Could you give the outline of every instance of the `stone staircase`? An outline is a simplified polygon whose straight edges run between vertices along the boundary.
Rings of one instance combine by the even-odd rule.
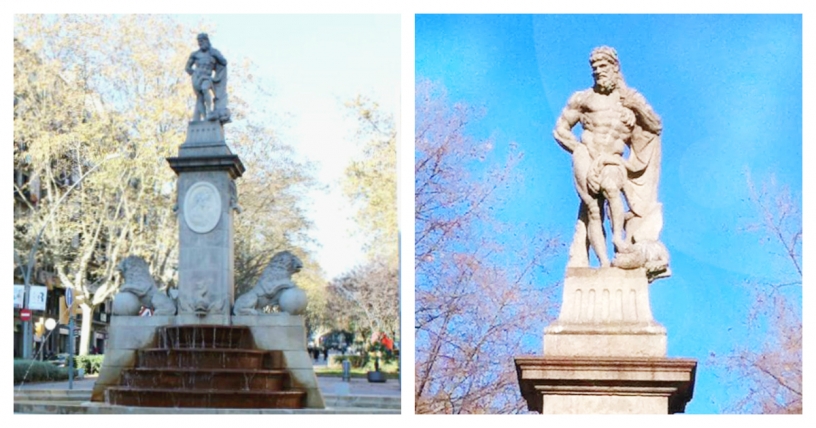
[[[268,351],[255,349],[250,328],[242,326],[204,325],[161,326],[158,331],[158,348],[137,350],[135,367],[123,371],[118,386],[108,387],[105,392],[105,402],[112,405],[145,407],[206,408],[303,409],[306,394],[304,390],[293,387],[290,374],[285,368],[281,351]]]

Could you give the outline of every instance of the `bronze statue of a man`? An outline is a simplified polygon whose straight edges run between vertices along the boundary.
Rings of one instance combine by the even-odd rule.
[[[557,121],[553,137],[572,157],[575,186],[581,200],[578,220],[570,253],[569,267],[589,267],[588,251],[590,246],[596,254],[602,267],[610,267],[603,224],[605,204],[608,204],[612,235],[616,256],[611,265],[627,268],[646,267],[655,275],[666,273],[668,266],[668,255],[658,238],[662,226],[662,205],[657,202],[657,184],[659,176],[661,120],[639,92],[626,86],[620,68],[617,52],[612,48],[604,46],[593,50],[589,58],[595,83],[593,87],[573,94]],[[573,134],[572,129],[579,122],[583,129],[580,140]],[[628,158],[623,158],[627,145],[630,150]],[[625,211],[624,196],[630,211]]]
[[[227,60],[219,51],[211,47],[207,33],[200,33],[197,38],[199,49],[191,54],[186,65],[186,72],[191,75],[193,89],[196,96],[196,102],[193,114],[193,121],[209,120],[214,121],[218,120],[221,124],[230,122],[230,113],[227,107],[227,94],[226,90],[227,78]]]

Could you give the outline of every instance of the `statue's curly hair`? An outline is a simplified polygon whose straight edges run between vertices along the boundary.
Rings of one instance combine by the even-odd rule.
[[[591,65],[591,63],[600,59],[604,59],[608,60],[619,67],[620,65],[617,52],[614,48],[607,46],[601,46],[595,48],[591,51],[589,60]]]

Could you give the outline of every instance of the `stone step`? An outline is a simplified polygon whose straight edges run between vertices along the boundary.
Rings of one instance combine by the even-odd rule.
[[[247,409],[213,408],[206,409],[192,408],[148,407],[116,406],[99,403],[62,403],[49,401],[45,402],[15,402],[13,412],[17,414],[175,414],[314,414],[401,414],[400,410],[396,409],[370,408],[353,408],[331,407],[324,409]]]
[[[282,391],[291,387],[290,374],[284,370],[215,369],[209,370],[193,369],[161,368],[157,369],[147,368],[137,368],[123,371],[120,385],[138,388],[176,389],[254,391]]]
[[[397,396],[355,395],[329,395],[323,394],[324,400],[328,407],[337,408],[400,409],[401,405],[401,398]],[[62,402],[86,402],[90,400],[91,396],[91,390],[23,390],[14,392],[14,402],[47,402],[51,403]]]
[[[137,350],[137,358],[136,367],[145,368],[170,368],[183,369],[188,368],[211,369],[265,369],[274,370],[283,368],[283,360],[281,351],[270,351],[243,349],[154,349]]]
[[[273,392],[261,391],[232,391],[177,389],[164,389],[120,387],[111,387],[106,390],[106,402],[114,405],[148,407],[167,407],[224,408],[239,408],[262,409],[267,408],[298,409],[304,406],[306,392],[301,390],[277,391]]]
[[[14,400],[37,401],[57,400],[62,401],[85,401],[90,400],[91,394],[91,390],[14,390]]]

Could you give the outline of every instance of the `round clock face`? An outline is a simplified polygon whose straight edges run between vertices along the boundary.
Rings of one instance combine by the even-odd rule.
[[[202,181],[193,184],[187,192],[184,203],[184,218],[189,228],[195,232],[200,234],[207,233],[216,227],[221,217],[221,198],[216,188],[211,183]]]

